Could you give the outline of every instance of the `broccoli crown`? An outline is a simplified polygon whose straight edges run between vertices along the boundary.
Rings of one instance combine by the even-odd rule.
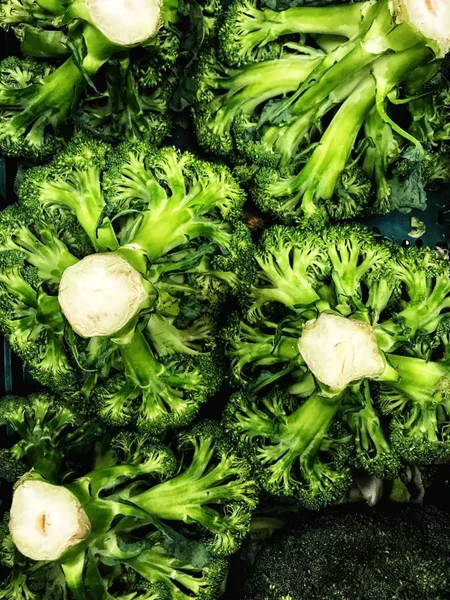
[[[437,259],[431,249],[403,249],[378,239],[362,225],[347,224],[331,227],[319,237],[307,231],[277,225],[265,231],[256,248],[254,283],[242,299],[242,308],[231,317],[221,334],[230,363],[230,382],[245,388],[246,399],[240,394],[226,410],[228,428],[239,444],[255,446],[256,463],[261,464],[263,484],[268,491],[299,496],[304,492],[312,467],[298,473],[298,463],[305,464],[302,445],[297,450],[293,438],[310,450],[310,437],[314,439],[316,427],[324,427],[320,440],[327,435],[334,422],[348,432],[337,435],[339,451],[345,454],[348,444],[341,442],[349,435],[355,446],[348,466],[354,466],[377,477],[393,479],[405,463],[432,464],[448,459],[449,389],[448,358],[449,354],[448,317],[450,282],[448,261]],[[325,341],[335,337],[334,329],[321,330],[321,323],[329,321],[349,328],[343,336],[338,331],[329,356]],[[363,364],[374,362],[374,370],[363,373],[354,369],[365,347],[368,353]],[[314,406],[324,403],[323,417],[332,415],[324,425],[314,414]],[[307,399],[299,406],[285,409],[290,396]],[[365,342],[355,342],[361,327],[368,335]],[[320,460],[325,449],[316,448],[313,454]],[[352,339],[356,346],[347,352],[344,348]],[[333,481],[340,493],[348,480],[347,474],[341,487]],[[332,458],[320,468],[331,470]],[[329,379],[334,367],[340,379]],[[329,491],[326,503],[338,499]],[[306,436],[288,433],[295,427]],[[329,447],[334,458],[336,445],[334,441]],[[301,498],[306,505],[314,505],[313,500]],[[322,477],[325,482],[333,482],[332,475]],[[344,382],[340,378],[344,372],[350,373]],[[280,432],[286,430],[284,442]]]
[[[90,524],[91,534],[58,560],[34,563],[33,585],[28,578],[26,584],[36,592],[48,591],[48,578],[68,593],[83,596],[95,585],[108,597],[127,599],[130,595],[141,600],[166,600],[170,598],[208,600],[217,598],[227,571],[226,555],[236,551],[248,530],[257,499],[257,487],[248,462],[237,455],[235,448],[217,422],[204,421],[189,430],[181,432],[170,450],[158,440],[130,429],[102,436],[86,452],[84,468],[91,459],[94,469],[61,486],[51,486],[56,498],[63,491],[79,503],[79,510]],[[47,482],[33,472],[26,475],[18,484],[17,490],[23,485],[49,486]],[[5,560],[10,565],[8,540],[5,535]],[[28,569],[24,563],[19,573],[28,576]],[[87,568],[72,570],[74,561]],[[13,571],[23,557],[17,553]],[[24,519],[31,518],[25,505]],[[66,448],[65,460],[72,450]]]
[[[313,600],[327,600],[331,598],[353,600],[363,597],[373,600],[396,600],[400,598],[419,600],[445,597],[450,589],[448,567],[450,558],[446,541],[449,527],[447,517],[437,509],[429,506],[391,506],[382,508],[357,509],[346,507],[329,509],[318,514],[303,513],[299,523],[288,533],[269,543],[257,558],[253,573],[239,596],[246,600],[300,600],[307,597]]]
[[[67,404],[46,392],[38,392],[27,397],[7,396],[0,403],[0,425],[10,427],[19,438],[11,447],[2,449],[0,462],[7,478],[16,479],[27,470],[33,469],[50,481],[59,481],[66,471],[71,471],[75,460],[89,449],[99,433],[99,429],[95,422],[87,422]]]
[[[76,137],[48,165],[27,170],[19,185],[19,203],[0,213],[0,279],[1,325],[13,348],[29,365],[33,376],[40,382],[56,390],[82,389],[79,402],[87,410],[117,426],[135,422],[149,433],[159,433],[168,428],[187,424],[197,413],[200,405],[216,392],[223,378],[223,363],[216,333],[221,307],[230,293],[244,294],[253,276],[253,245],[249,231],[239,219],[246,196],[225,166],[206,162],[170,147],[159,149],[145,142],[129,143],[115,147],[84,134]],[[101,260],[108,255],[127,264],[139,273],[147,298],[135,321],[128,321],[133,335],[123,336],[82,336],[60,305],[61,278],[82,265],[86,257],[97,257]],[[86,315],[93,308],[86,303]]]
[[[360,3],[337,6],[292,6],[285,2],[268,5],[255,0],[235,0],[227,9],[219,31],[217,49],[206,51],[201,58],[197,77],[198,85],[193,111],[199,143],[208,151],[236,160],[245,160],[263,166],[250,192],[262,211],[268,211],[286,223],[301,223],[306,226],[324,226],[328,219],[344,220],[370,213],[386,213],[396,209],[422,208],[426,198],[425,186],[433,175],[409,159],[407,148],[417,149],[420,145],[414,130],[406,131],[385,110],[381,99],[398,90],[406,80],[415,82],[414,97],[418,96],[415,121],[421,122],[420,106],[431,101],[419,93],[427,81],[420,70],[436,72],[431,62],[434,57],[423,44],[402,55],[407,46],[394,46],[389,37],[399,24],[386,7],[366,11]],[[438,108],[427,112],[438,112],[442,138],[448,110],[448,89],[444,87]],[[380,51],[367,51],[375,31],[380,32]],[[381,47],[393,50],[388,58]],[[375,73],[379,85],[374,85],[371,73]]]

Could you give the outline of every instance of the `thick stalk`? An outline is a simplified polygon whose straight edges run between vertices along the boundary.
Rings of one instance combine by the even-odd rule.
[[[448,365],[436,362],[428,362],[422,359],[391,354],[387,356],[388,361],[395,369],[399,375],[398,381],[387,381],[386,385],[403,394],[412,400],[420,403],[435,402],[439,402],[446,398],[450,397],[450,369]],[[383,374],[379,379],[385,382]]]
[[[317,452],[323,442],[324,435],[325,436],[341,405],[342,399],[342,394],[330,397],[323,396],[315,392],[294,412],[288,417],[285,424],[281,425],[279,434],[280,442],[286,449],[287,451],[296,455],[305,455],[314,456]]]
[[[123,341],[119,340],[116,341],[123,361],[128,378],[138,387],[144,390],[149,390],[152,386],[154,379],[158,377],[164,369],[160,363],[156,360],[150,347],[144,335],[141,331],[135,331],[130,340],[127,339]]]
[[[242,29],[251,29],[254,25],[254,30],[244,34],[244,44],[248,38],[250,46],[254,47],[262,44],[266,44],[282,36],[297,33],[302,33],[336,35],[350,38],[358,35],[365,10],[370,4],[357,3],[343,6],[319,7],[304,7],[292,8],[282,11],[274,11],[267,8],[256,13],[256,18],[242,16]]]

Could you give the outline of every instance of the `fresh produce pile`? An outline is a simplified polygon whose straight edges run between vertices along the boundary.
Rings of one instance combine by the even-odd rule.
[[[450,10],[446,0],[369,0],[364,2],[240,0],[225,8],[210,0],[0,0],[0,25],[19,39],[22,57],[11,56],[0,62],[0,151],[20,160],[13,203],[0,212],[0,329],[36,384],[34,393],[0,399],[0,488],[5,501],[0,531],[0,600],[216,600],[225,591],[231,556],[261,532],[272,533],[282,523],[276,517],[287,512],[303,520],[300,529],[274,547],[277,554],[262,556],[243,594],[250,600],[300,600],[307,598],[436,599],[450,593],[449,566],[439,512],[424,511],[424,538],[378,582],[385,555],[401,551],[421,514],[408,507],[397,521],[368,508],[353,522],[349,508],[333,510],[358,498],[375,505],[384,486],[392,486],[391,500],[412,499],[411,481],[419,482],[420,500],[436,466],[450,462],[450,264],[430,248],[402,248],[370,231],[353,218],[426,207],[428,188],[450,182]],[[370,592],[348,575],[347,563],[333,563],[344,578],[332,577],[321,557],[334,554],[355,537],[347,561],[351,565],[376,538],[377,548],[367,569]],[[202,150],[180,150],[169,137],[176,124],[195,134]],[[383,530],[399,525],[388,545]],[[420,572],[406,583],[412,560]],[[264,231],[260,231],[256,207],[261,211]]]

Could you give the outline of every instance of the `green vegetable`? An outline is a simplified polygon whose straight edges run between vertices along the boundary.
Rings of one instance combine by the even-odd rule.
[[[337,6],[292,6],[275,11],[250,0],[238,0],[230,6],[220,31],[218,48],[205,53],[200,64],[194,118],[199,141],[208,151],[233,159],[236,154],[261,166],[251,187],[252,194],[258,206],[288,223],[301,222],[323,227],[328,219],[346,219],[373,212],[383,214],[395,209],[423,208],[426,198],[424,186],[432,180],[438,169],[424,166],[436,162],[434,148],[423,148],[420,141],[393,119],[389,105],[408,102],[400,97],[404,81],[420,98],[426,70],[436,73],[435,65],[449,50],[447,3],[443,0],[435,3],[432,9],[417,0],[349,3]],[[422,168],[404,166],[413,150],[417,150]],[[409,191],[403,192],[400,183]]]
[[[265,231],[256,253],[257,270],[251,293],[242,298],[243,312],[233,316],[223,335],[235,382],[248,390],[232,398],[225,412],[225,426],[240,446],[254,457],[263,486],[271,493],[296,497],[307,507],[319,507],[341,499],[351,482],[349,468],[354,465],[380,478],[394,478],[402,463],[434,464],[450,458],[449,419],[450,365],[448,361],[448,308],[450,304],[450,274],[448,262],[438,260],[431,249],[403,249],[376,240],[368,230],[356,224],[332,227],[319,237],[313,233],[277,226]],[[389,431],[385,430],[380,414],[388,415]],[[280,390],[268,393],[277,384]],[[348,432],[340,430],[343,421]]]
[[[416,600],[444,598],[450,590],[449,570],[450,558],[447,541],[449,530],[447,514],[427,505],[419,508],[410,506],[368,508],[359,511],[346,507],[325,511],[319,514],[304,513],[291,530],[269,544],[258,556],[253,573],[238,597],[244,600],[299,600],[305,597],[315,600],[337,599],[356,600],[365,597],[375,600],[396,600],[401,597]]]
[[[197,414],[200,404],[214,394],[223,379],[222,361],[216,338],[218,312],[230,291],[246,288],[250,272],[252,246],[248,229],[238,221],[245,196],[225,166],[211,164],[171,148],[157,150],[148,144],[128,144],[114,148],[86,137],[77,137],[47,166],[27,170],[19,187],[19,203],[0,213],[0,324],[15,351],[29,364],[32,374],[39,382],[59,391],[81,389],[78,403],[115,426],[135,422],[139,427],[156,433],[188,422]]]
[[[175,79],[174,66],[179,58],[181,39],[194,25],[184,21],[185,5],[168,1],[161,3],[155,0],[109,3],[97,0],[41,2],[37,3],[26,0],[5,0],[0,11],[0,25],[7,29],[12,27],[22,43],[22,51],[28,58],[22,59],[10,57],[0,63],[0,149],[5,155],[39,160],[52,156],[60,147],[72,129],[70,118],[73,112],[76,121],[96,134],[111,139],[137,138],[159,143],[168,133],[168,98],[162,97],[154,89],[161,81]],[[33,59],[62,57],[66,61],[56,68]],[[105,66],[107,88],[102,92],[102,79],[94,77]],[[108,62],[113,57],[117,57],[119,72],[115,62]],[[83,97],[85,88],[90,88],[87,97]],[[202,22],[201,10],[196,20]]]
[[[110,438],[98,439],[94,468],[71,483],[64,485],[51,485],[35,473],[29,473],[19,481],[14,491],[9,522],[11,537],[21,555],[36,561],[34,571],[48,567],[64,574],[63,584],[75,599],[106,599],[135,591],[151,598],[185,600],[192,598],[211,600],[215,599],[225,574],[226,561],[221,558],[235,551],[248,530],[252,512],[256,504],[257,489],[246,460],[238,457],[233,447],[216,423],[206,421],[180,434],[178,444],[182,461],[177,460],[172,452],[160,442],[134,432],[123,431]],[[7,590],[15,585],[14,569],[6,583]],[[24,579],[27,575],[27,568],[21,570]]]

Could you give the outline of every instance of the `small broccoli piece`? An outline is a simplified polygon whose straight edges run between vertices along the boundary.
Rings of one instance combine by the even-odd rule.
[[[386,214],[392,210],[391,202],[390,198],[391,194],[391,189],[389,183],[389,171],[390,167],[400,153],[400,143],[394,131],[389,123],[384,122],[377,110],[374,107],[367,116],[364,125],[364,131],[366,136],[370,142],[364,153],[363,167],[368,176],[375,182],[375,186],[376,192],[372,210],[377,214]]]
[[[186,564],[183,560],[168,553],[155,535],[156,540],[150,549],[143,551],[138,557],[127,562],[127,566],[136,571],[147,580],[158,583],[155,585],[151,584],[149,590],[144,592],[142,596],[137,595],[136,600],[187,600],[191,598],[201,600],[215,600],[218,596],[227,571],[227,564],[226,559],[214,558],[199,566]]]
[[[215,555],[224,556],[231,554],[238,548],[243,537],[247,534],[250,523],[251,514],[256,505],[257,489],[251,475],[251,465],[244,459],[237,456],[232,445],[215,422],[203,422],[192,430],[181,434],[180,445],[184,458],[180,474],[132,498],[134,504],[158,518],[171,521],[179,520],[188,523],[196,523],[200,528],[214,536],[210,543],[210,549]]]
[[[147,89],[137,81],[132,68],[134,64],[132,56],[126,55],[109,61],[105,67],[106,89],[101,94],[97,90],[95,94],[83,96],[74,118],[81,128],[104,139],[112,141],[122,141],[126,139],[143,140],[158,145],[169,135],[171,128],[171,123],[167,113],[174,86],[174,77],[170,76],[160,85],[156,88]]]
[[[51,222],[55,220],[60,225],[61,229],[65,228],[65,212],[72,218],[73,214],[88,236],[92,244],[97,251],[117,249],[118,244],[115,234],[108,220],[103,221],[103,214],[106,210],[106,204],[101,191],[101,173],[106,165],[106,156],[111,147],[107,144],[87,136],[80,135],[70,141],[64,152],[55,156],[48,166],[34,168],[27,171],[22,181],[18,192],[20,201],[30,210],[35,212]]]
[[[252,574],[239,595],[242,600],[281,600],[286,599],[299,600],[306,597],[312,600],[322,600],[326,598],[356,600],[365,597],[375,600],[395,600],[402,597],[411,600],[429,600],[445,597],[450,589],[448,570],[450,559],[447,538],[450,532],[446,514],[431,506],[416,507],[403,505],[359,509],[340,507],[317,514],[303,513],[299,523],[291,530],[268,544],[258,557]]]
[[[273,51],[274,42],[279,40],[289,44],[288,34],[309,34],[313,33],[344,36],[350,38],[359,32],[360,24],[363,14],[361,5],[328,8],[324,10],[297,7],[277,12],[266,7],[262,9],[257,7],[255,2],[244,0],[237,0],[231,4],[219,33],[219,40],[221,51],[225,61],[231,65],[238,65],[251,61],[268,59]]]
[[[395,452],[405,461],[421,465],[441,462],[450,456],[450,439],[448,435],[450,416],[450,380],[449,369],[446,363],[428,361],[418,358],[390,354],[387,359],[396,369],[401,379],[382,386],[378,403],[381,411],[391,417],[390,428],[391,443]]]
[[[224,425],[244,454],[250,455],[258,466],[257,475],[264,489],[275,495],[296,497],[301,505],[311,509],[318,509],[341,500],[351,486],[352,478],[349,466],[352,447],[350,436],[341,428],[335,418],[340,408],[342,397],[327,398],[315,393],[298,406],[292,397],[283,392],[273,392],[259,402],[240,393],[233,395],[225,411]]]
[[[8,568],[12,568],[14,564],[15,551],[15,547],[9,532],[9,513],[5,513],[0,523],[0,565]]]
[[[392,267],[401,286],[402,296],[406,299],[391,318],[383,322],[383,329],[399,336],[406,335],[413,337],[420,331],[427,334],[431,334],[435,332],[441,322],[447,318],[447,312],[450,305],[450,269],[447,261],[439,260],[431,248],[412,248],[407,250],[398,248],[396,251]]]
[[[265,62],[246,65],[240,69],[228,67],[220,63],[212,50],[201,57],[198,78],[198,87],[194,111],[194,120],[199,141],[207,150],[226,157],[233,157],[236,148],[235,135],[245,144],[244,130],[252,127],[245,121],[250,120],[256,125],[258,121],[257,109],[263,103],[282,94],[293,92],[308,76],[319,63],[321,58],[306,58],[288,54],[282,58]],[[261,147],[257,144],[250,144],[249,159],[269,164],[278,163],[278,149]]]
[[[27,262],[36,268],[39,278],[48,283],[58,282],[64,270],[77,262],[78,258],[71,253],[66,245],[60,238],[56,230],[45,221],[40,219],[22,204],[16,204],[9,207],[0,213],[0,252],[4,258],[0,259],[3,263],[6,257],[14,255],[4,253],[11,251],[16,251],[25,257]]]
[[[343,406],[343,414],[354,439],[356,452],[355,465],[366,472],[381,479],[392,479],[400,472],[401,463],[391,447],[385,434],[379,417],[373,404],[369,382],[365,381],[361,386],[354,386],[350,394],[346,396]]]
[[[17,469],[21,470],[25,464],[29,469],[33,469],[50,481],[57,482],[68,465],[64,463],[65,458],[70,460],[86,451],[92,443],[99,431],[97,425],[92,422],[84,422],[82,417],[78,415],[64,403],[46,392],[38,392],[27,397],[7,396],[0,403],[0,425],[9,426],[20,438],[8,450],[9,457],[17,461]]]

